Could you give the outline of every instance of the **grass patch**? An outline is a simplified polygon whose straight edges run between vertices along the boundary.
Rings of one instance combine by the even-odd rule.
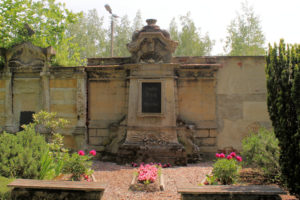
[[[0,176],[0,199],[3,200],[10,199],[10,195],[11,191],[12,188],[7,187],[7,184],[11,183],[14,179],[11,179]]]

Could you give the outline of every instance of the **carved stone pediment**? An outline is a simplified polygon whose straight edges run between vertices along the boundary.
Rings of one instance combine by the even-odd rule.
[[[18,68],[21,67],[43,67],[47,61],[50,61],[50,57],[56,54],[52,48],[53,47],[43,48],[35,46],[29,42],[27,42],[15,46],[9,49],[6,49],[4,53],[3,52],[8,67]]]
[[[156,24],[155,26],[156,20],[152,19],[147,20],[148,25],[143,28],[143,29],[139,31],[135,31],[132,37],[132,42],[126,45],[128,49],[132,55],[132,59],[134,63],[138,63],[142,62],[149,63],[160,63],[158,62],[169,63],[171,60],[172,54],[176,49],[178,42],[174,41],[170,39],[170,34],[165,30],[161,30]]]

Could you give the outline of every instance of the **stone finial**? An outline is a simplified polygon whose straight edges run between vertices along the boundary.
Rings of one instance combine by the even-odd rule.
[[[147,19],[146,21],[148,25],[148,26],[153,25],[155,25],[157,21],[156,19]]]
[[[160,62],[167,63],[171,61],[172,54],[175,50],[178,44],[178,43],[170,39],[170,34],[165,30],[160,29],[160,27],[156,25],[156,19],[146,19],[147,25],[143,27],[140,31],[135,31],[133,34],[131,43],[127,44],[128,49],[132,55],[133,62],[137,63],[141,62],[152,63],[156,63]]]

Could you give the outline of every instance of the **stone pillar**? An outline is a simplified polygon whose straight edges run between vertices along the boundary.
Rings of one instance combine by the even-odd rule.
[[[86,109],[87,111],[87,103],[86,78],[86,74],[84,70],[84,68],[83,67],[78,75],[77,73],[77,93],[76,97],[77,107],[77,125],[73,133],[74,136],[77,144],[77,147],[81,149],[83,148],[85,149],[86,148],[87,140],[86,116],[87,114]]]
[[[49,86],[50,78],[50,72],[43,70],[40,74],[41,78],[41,82],[42,96],[42,109],[48,112],[50,112],[50,84]]]
[[[77,82],[77,116],[78,120],[77,125],[79,127],[85,127],[86,125],[86,114],[87,107],[86,84],[86,76],[85,72],[82,72],[82,74],[78,75]]]
[[[14,123],[13,106],[13,87],[12,83],[13,83],[12,73],[10,72],[6,72],[4,76],[5,82],[5,112],[6,118],[5,129],[7,132],[14,133],[18,131],[18,126]]]

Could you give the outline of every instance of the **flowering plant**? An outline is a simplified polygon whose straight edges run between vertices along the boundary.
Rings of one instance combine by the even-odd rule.
[[[213,176],[223,184],[226,184],[224,185],[235,183],[238,178],[238,173],[241,167],[240,164],[242,161],[242,157],[237,155],[235,152],[232,152],[226,156],[224,153],[218,154],[217,152],[216,156],[217,160],[213,166]]]
[[[90,161],[91,158],[96,155],[96,151],[95,150],[91,150],[89,153],[89,155],[85,155],[85,151],[81,150],[77,152],[79,153],[73,153],[71,157],[66,161],[62,169],[63,173],[71,173],[72,175],[72,180],[78,181],[82,177],[84,177],[85,180],[90,181],[89,176],[94,172],[90,168],[92,164]]]
[[[147,164],[145,165],[140,165],[139,169],[138,170],[138,181],[143,183],[146,184],[152,183],[157,179],[158,173],[158,168],[154,165]]]

